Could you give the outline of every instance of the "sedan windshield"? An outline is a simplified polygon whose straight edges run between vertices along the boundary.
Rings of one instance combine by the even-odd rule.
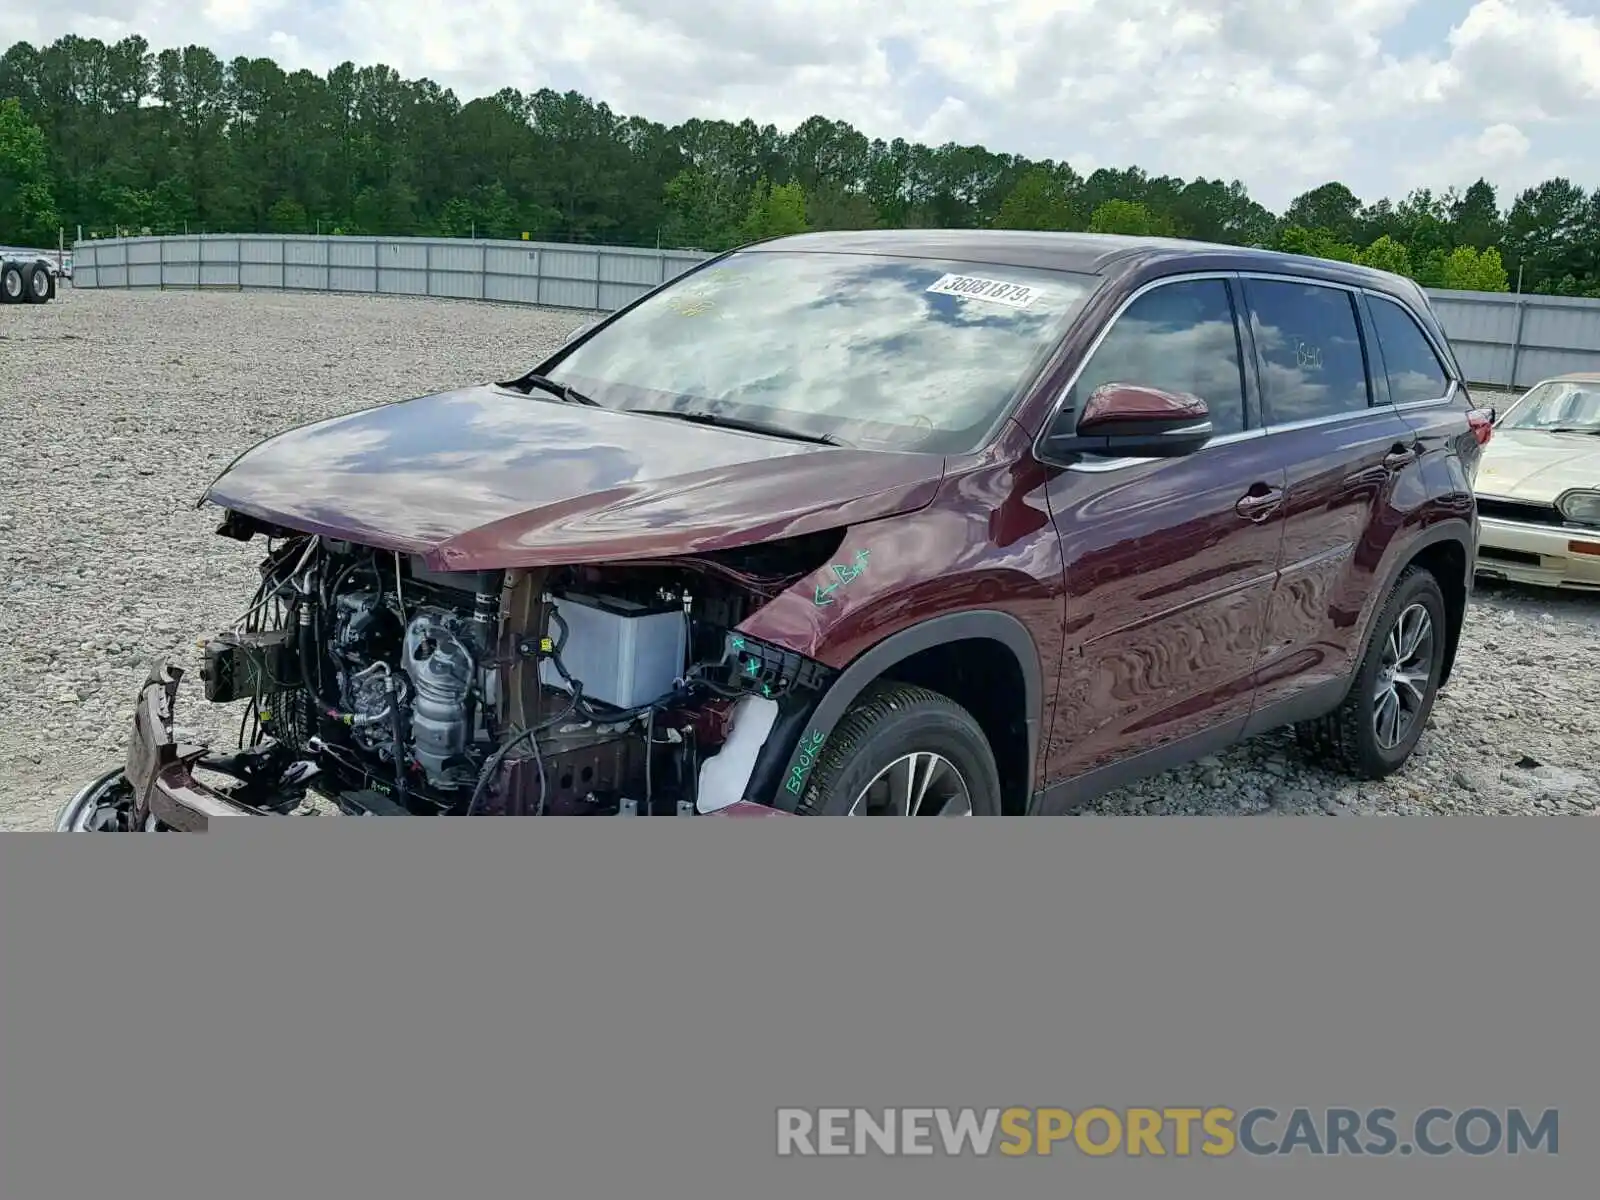
[[[982,442],[1099,282],[1096,276],[1003,266],[845,253],[815,253],[751,249],[685,276],[567,353],[547,374],[607,408],[692,413],[837,439],[848,444],[951,453],[973,449]]]
[[[1557,432],[1600,433],[1600,383],[1586,383],[1574,381],[1551,381],[1535,387],[1507,414],[1500,426],[1505,429]]]

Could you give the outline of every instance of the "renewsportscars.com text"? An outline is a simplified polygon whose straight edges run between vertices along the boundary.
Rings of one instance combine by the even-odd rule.
[[[1405,1118],[1392,1108],[1234,1108],[1220,1107],[1123,1108],[1091,1107],[1075,1111],[1061,1108],[778,1108],[777,1147],[779,1156],[890,1156],[1009,1157],[1066,1154],[1217,1158],[1237,1155],[1416,1156],[1558,1154],[1559,1115],[1556,1109],[1427,1108]]]

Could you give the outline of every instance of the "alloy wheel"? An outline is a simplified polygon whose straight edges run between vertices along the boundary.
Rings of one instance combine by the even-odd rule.
[[[1407,737],[1425,705],[1434,663],[1435,649],[1434,626],[1428,608],[1415,602],[1403,610],[1389,632],[1381,658],[1373,699],[1373,728],[1379,747],[1392,751]]]
[[[968,816],[973,814],[970,790],[959,769],[942,755],[930,752],[914,752],[899,757],[880,770],[860,792],[849,810],[849,815],[913,815]]]

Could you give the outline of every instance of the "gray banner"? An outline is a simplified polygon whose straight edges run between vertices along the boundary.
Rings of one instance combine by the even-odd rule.
[[[244,819],[203,838],[3,838],[4,1193],[19,1200],[487,1197],[902,1197],[1357,1198],[1593,1197],[1599,1175],[1600,1037],[1596,1037],[1600,822],[1021,821],[912,825],[832,822],[333,821]],[[999,1120],[987,1155],[944,1145],[944,1133]],[[778,1153],[784,1121],[845,1154]],[[1187,1154],[1176,1145],[1184,1110],[1197,1110]]]

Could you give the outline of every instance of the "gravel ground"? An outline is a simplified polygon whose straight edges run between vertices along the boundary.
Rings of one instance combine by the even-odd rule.
[[[283,427],[394,399],[513,373],[539,358],[587,314],[401,298],[221,293],[75,291],[66,287],[52,306],[6,308],[0,328],[0,437],[6,463],[0,486],[0,829],[47,829],[71,791],[121,758],[134,694],[151,658],[170,654],[195,677],[197,638],[230,622],[245,607],[260,549],[214,536],[215,513],[193,508],[202,489],[235,454]],[[1382,784],[1354,784],[1304,766],[1283,735],[1272,735],[1105,798],[1104,812],[1291,813],[1594,813],[1600,785],[1600,600],[1486,586],[1475,599],[1454,680],[1409,768]],[[186,737],[232,744],[239,713],[205,704],[194,687],[178,715]]]

